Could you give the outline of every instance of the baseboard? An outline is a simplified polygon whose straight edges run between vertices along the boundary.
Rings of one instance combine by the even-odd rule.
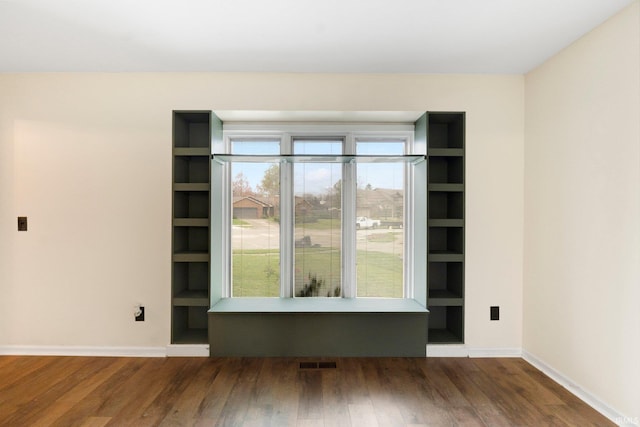
[[[427,344],[426,349],[426,353],[427,357],[468,357],[469,353],[467,347],[463,344]]]
[[[177,345],[173,344],[166,347],[166,353],[167,357],[209,357],[210,353],[210,349],[208,344],[199,344]]]
[[[9,346],[0,346],[0,355],[42,356],[85,356],[108,357],[167,357],[167,349],[164,347],[122,347],[72,346],[30,346],[13,345]]]
[[[510,357],[522,357],[522,350],[519,348],[479,348],[469,347],[463,344],[427,344],[427,357],[468,357],[472,358],[493,357],[497,358]]]
[[[468,348],[469,358],[508,358],[515,357],[519,358],[522,357],[522,348]]]
[[[638,418],[625,416],[589,392],[585,390],[569,378],[559,372],[540,359],[523,349],[522,354],[522,358],[545,374],[596,410],[613,422],[621,426],[638,426],[639,422]]]

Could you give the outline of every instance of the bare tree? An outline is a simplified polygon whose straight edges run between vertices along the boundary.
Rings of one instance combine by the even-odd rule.
[[[247,179],[241,171],[235,177],[232,184],[232,188],[233,196],[246,196],[255,195]]]

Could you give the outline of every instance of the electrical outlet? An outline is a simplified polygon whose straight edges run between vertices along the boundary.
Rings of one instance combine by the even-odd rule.
[[[500,316],[500,310],[499,306],[491,306],[490,309],[490,320],[495,321],[499,320]]]
[[[18,231],[27,231],[27,217],[18,217],[17,219],[18,227]]]
[[[135,319],[136,322],[145,320],[145,307],[140,305],[139,305],[135,307],[134,315]]]

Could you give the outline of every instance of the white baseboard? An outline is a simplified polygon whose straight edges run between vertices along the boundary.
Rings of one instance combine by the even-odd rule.
[[[639,422],[638,418],[625,416],[589,392],[585,390],[569,378],[559,372],[535,356],[523,349],[522,354],[522,358],[545,374],[596,410],[613,422],[621,426],[638,426]]]
[[[469,347],[463,344],[427,344],[427,357],[468,357],[472,358],[493,357],[499,358],[506,357],[522,357],[522,350],[519,348],[479,348]]]
[[[166,353],[167,357],[209,357],[210,353],[209,344],[197,344],[179,345],[171,344],[166,347]]]
[[[522,357],[522,348],[469,348],[469,358],[511,358],[515,357],[519,358]]]
[[[467,348],[464,344],[428,344],[426,347],[426,351],[427,357],[469,357],[469,352]]]
[[[34,346],[20,345],[0,346],[0,355],[43,356],[82,356],[105,357],[209,357],[209,344],[203,344],[201,345],[169,345],[165,347],[122,347],[72,346]]]
[[[0,346],[0,355],[44,356],[85,356],[108,357],[167,357],[167,349],[164,347],[122,347],[72,346],[31,346],[12,345],[8,346]]]

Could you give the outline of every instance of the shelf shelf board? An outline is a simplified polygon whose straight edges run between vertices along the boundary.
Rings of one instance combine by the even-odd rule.
[[[211,155],[209,147],[177,147],[173,149],[173,156],[199,156],[210,157]]]
[[[201,290],[186,290],[181,292],[174,296],[172,301],[174,306],[200,306],[209,307],[209,296],[207,291]]]
[[[463,298],[459,295],[447,290],[441,289],[433,289],[429,291],[427,303],[428,306],[463,306]]]
[[[460,148],[429,148],[428,151],[428,157],[462,157],[464,154],[464,149]]]
[[[446,329],[431,329],[431,327],[428,331],[428,343],[433,344],[437,343],[446,344],[459,344],[463,342],[461,337]]]
[[[210,257],[209,252],[204,251],[184,251],[182,252],[178,252],[173,254],[173,262],[208,262]]]
[[[462,219],[429,219],[428,222],[428,226],[431,227],[463,227],[464,225],[464,220]]]
[[[464,258],[464,254],[448,251],[430,251],[428,254],[428,262],[461,262]]]
[[[204,191],[208,192],[210,189],[210,183],[174,183],[173,187],[174,191]]]
[[[435,192],[464,192],[464,184],[436,183],[430,183],[428,186],[428,191]]]
[[[173,225],[177,227],[209,227],[209,218],[174,218]]]

